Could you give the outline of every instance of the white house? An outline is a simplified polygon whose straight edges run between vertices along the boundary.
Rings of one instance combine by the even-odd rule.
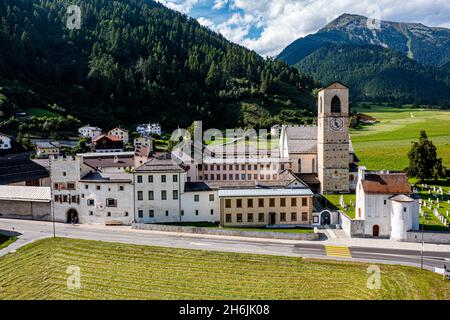
[[[142,124],[137,126],[136,128],[136,132],[145,137],[154,134],[162,135],[161,125],[160,127],[159,123],[149,123],[147,124]]]
[[[80,136],[93,139],[101,135],[102,134],[102,130],[101,128],[87,125],[78,129],[79,134]]]
[[[50,142],[37,142],[36,145],[36,154],[37,158],[47,158],[50,156],[54,155],[58,155],[60,151],[60,144],[57,142],[48,141]]]
[[[3,150],[11,149],[11,137],[5,134],[1,133],[0,134],[0,149]]]
[[[356,219],[364,221],[364,235],[371,237],[389,237],[396,240],[401,240],[406,239],[406,231],[419,229],[419,211],[418,200],[411,198],[411,187],[405,173],[393,173],[384,171],[374,172],[366,172],[366,167],[359,167],[358,180],[356,192]]]
[[[122,140],[124,145],[128,144],[129,140],[129,131],[125,129],[117,127],[108,132],[108,136],[111,136],[119,138]]]

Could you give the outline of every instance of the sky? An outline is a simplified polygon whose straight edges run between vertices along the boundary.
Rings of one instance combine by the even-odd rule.
[[[275,56],[294,40],[316,32],[325,25],[344,13],[358,14],[377,19],[401,22],[415,22],[422,23],[428,26],[450,28],[450,0],[301,0],[156,0],[169,7],[195,18],[202,24],[220,33],[229,40],[247,47],[264,56]]]

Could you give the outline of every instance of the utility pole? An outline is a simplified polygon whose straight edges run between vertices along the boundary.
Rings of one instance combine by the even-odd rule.
[[[421,255],[421,268],[423,271],[424,265],[424,227],[425,221],[423,221],[422,226],[422,238]]]

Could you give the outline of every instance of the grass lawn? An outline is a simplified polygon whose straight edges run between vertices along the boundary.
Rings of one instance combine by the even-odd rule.
[[[340,203],[340,199],[341,195],[335,195],[329,194],[331,195],[325,195],[326,199],[331,203],[332,207],[334,206],[336,208],[344,212],[348,216],[352,219],[355,219],[355,213],[356,195],[354,194],[344,194],[344,201],[347,206],[347,208],[346,209],[341,207]],[[331,208],[329,209],[333,209],[335,208]]]
[[[3,235],[0,234],[0,249],[2,249],[8,246],[13,243],[13,242],[17,240],[17,237],[11,237]]]
[[[373,125],[364,126],[360,129],[352,130],[351,133],[353,144],[356,152],[361,161],[359,165],[364,165],[370,170],[403,170],[408,166],[409,162],[407,156],[412,141],[417,141],[419,136],[420,130],[425,130],[430,138],[437,147],[439,157],[443,158],[444,166],[450,167],[450,111],[440,110],[432,110],[408,108],[391,108],[380,106],[372,106],[371,109],[358,108],[357,111],[374,117],[380,122]]]
[[[44,117],[56,117],[60,116],[58,114],[48,110],[40,108],[29,108],[24,111],[30,116]]]
[[[220,227],[219,223],[201,222],[181,222],[177,223],[166,223],[165,225],[185,226],[190,227],[208,228],[217,229],[228,230],[247,231],[270,232],[293,233],[313,233],[315,229],[309,228],[287,228],[283,229],[277,228],[247,228],[241,227],[243,228],[234,227],[236,228],[230,227]]]
[[[411,267],[381,265],[381,290],[368,290],[367,285],[367,264],[343,262],[309,260],[300,258],[214,252],[132,245],[60,238],[41,240],[20,249],[15,253],[0,258],[0,299],[372,299],[450,299],[450,282],[442,280],[439,275]],[[79,266],[81,276],[81,289],[67,289],[67,279],[70,275],[66,273],[68,266]]]

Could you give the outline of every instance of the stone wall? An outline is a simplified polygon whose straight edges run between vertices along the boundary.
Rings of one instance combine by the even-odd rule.
[[[133,224],[132,229],[149,230],[155,231],[174,232],[180,233],[203,234],[229,236],[249,237],[254,238],[269,238],[276,239],[299,240],[316,240],[319,238],[319,234],[315,233],[301,234],[286,233],[276,232],[255,231],[235,230],[217,229],[207,228],[191,227],[179,226],[168,225],[148,224]]]
[[[36,220],[51,221],[51,209],[50,202],[40,202],[22,201],[0,200],[0,217],[5,218],[19,219]]]
[[[362,220],[353,220],[344,213],[341,211],[339,211],[339,215],[341,227],[346,234],[350,237],[364,237],[364,221]]]
[[[443,244],[447,244],[450,245],[450,232],[428,231],[424,231],[423,237],[425,243]],[[418,242],[418,243],[422,242],[422,235],[421,231],[410,231],[408,232],[407,233],[407,238],[406,242]]]

